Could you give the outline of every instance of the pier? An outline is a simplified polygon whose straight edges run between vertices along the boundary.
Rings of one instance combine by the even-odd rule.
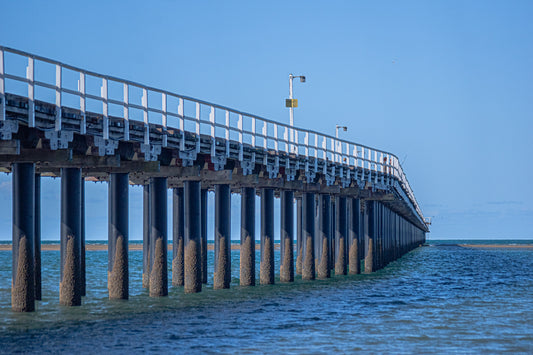
[[[79,307],[85,294],[85,225],[85,181],[104,181],[108,183],[108,287],[110,299],[129,299],[128,248],[128,190],[131,185],[143,186],[143,285],[152,297],[168,296],[167,243],[172,238],[172,287],[183,287],[184,293],[198,293],[207,282],[207,217],[214,216],[215,243],[213,289],[229,289],[231,278],[231,213],[241,213],[240,246],[240,285],[247,286],[275,284],[275,268],[280,270],[280,282],[290,283],[298,276],[305,280],[325,279],[331,276],[375,272],[425,242],[428,227],[399,161],[394,154],[306,129],[295,127],[230,108],[106,75],[91,72],[46,58],[0,46],[0,171],[11,173],[13,181],[13,229],[12,310],[24,312],[35,310],[35,301],[41,299],[41,278],[51,275],[41,275],[40,208],[40,181],[44,176],[61,178],[61,266],[59,304]],[[274,201],[280,197],[280,231],[274,231]],[[274,262],[274,237],[280,234],[280,266]],[[241,211],[231,210],[232,193],[241,194]],[[172,189],[172,220],[167,220],[167,189]],[[207,194],[211,190],[215,195],[215,209],[208,215]],[[255,270],[255,240],[260,240],[260,270]],[[261,228],[255,231],[255,213],[261,213]],[[255,197],[260,196],[260,211],[255,208]],[[169,221],[172,225],[170,236],[166,234]],[[22,62],[25,74],[19,70]]]

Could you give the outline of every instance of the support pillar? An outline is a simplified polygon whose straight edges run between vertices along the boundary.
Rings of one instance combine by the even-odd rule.
[[[34,262],[35,224],[35,165],[31,163],[13,163],[12,168],[13,199],[12,197],[13,209],[12,252],[12,295],[11,299],[13,311],[22,312],[31,312],[35,310],[35,266]]]
[[[274,284],[274,210],[274,190],[270,188],[263,188],[261,191],[261,248],[260,267],[260,283],[264,285],[267,284]]]
[[[214,289],[225,289],[230,287],[231,279],[231,232],[230,228],[231,224],[231,193],[229,185],[225,184],[215,185],[215,252],[214,275],[214,280],[213,285]]]
[[[315,280],[315,258],[314,249],[315,227],[315,194],[307,192],[303,194],[302,201],[302,279],[307,280]]]
[[[335,206],[336,204],[336,213],[335,217],[336,221],[335,226],[335,275],[347,275],[347,253],[346,249],[347,241],[347,218],[346,197],[342,196],[337,196]]]
[[[359,274],[360,272],[359,240],[360,232],[360,199],[350,198],[349,201],[350,206],[349,217],[348,235],[349,255],[349,274]]]
[[[172,281],[173,286],[184,286],[184,189],[181,187],[173,189],[173,242]]]
[[[281,227],[280,236],[280,282],[294,282],[294,208],[293,203],[294,195],[293,191],[287,190],[283,190],[281,193],[281,208],[280,229]]]
[[[41,174],[35,174],[35,212],[34,219],[35,224],[34,235],[34,267],[35,289],[35,300],[42,300],[42,287],[41,264]]]
[[[151,229],[150,236],[150,268],[149,295],[152,297],[160,297],[168,295],[168,280],[167,257],[167,245],[168,241],[167,234],[167,178],[159,177],[150,178],[150,203],[151,207],[150,220]]]
[[[184,181],[184,202],[185,208],[184,212],[185,220],[185,237],[184,254],[185,258],[184,263],[184,293],[193,293],[200,292],[202,288],[201,261],[201,247],[200,243],[201,235],[201,202],[200,181]]]
[[[109,224],[108,225],[108,290],[110,299],[128,299],[129,295],[129,279],[128,256],[128,244],[129,238],[128,223],[129,193],[128,195],[129,181],[128,173],[111,173],[109,182],[108,203]]]
[[[240,265],[240,286],[255,286],[255,203],[255,188],[251,187],[243,187],[241,194],[241,232]]]
[[[208,189],[201,189],[201,237],[200,241],[201,255],[201,278],[203,284],[207,284],[207,261],[208,263],[207,257],[208,253],[207,252],[207,218],[207,197]]]
[[[319,194],[318,201],[318,232],[316,235],[315,243],[316,267],[317,279],[325,279],[330,277],[329,258],[330,234],[331,232],[330,227],[331,217],[330,213],[331,209],[331,200],[329,195],[323,194]]]
[[[375,201],[368,201],[365,207],[365,217],[368,221],[368,226],[367,233],[365,233],[366,244],[365,263],[365,273],[370,273],[374,271],[374,242],[376,230]]]
[[[61,168],[61,239],[60,290],[60,304],[68,306],[77,306],[81,305],[81,265],[80,261],[81,249],[81,169],[77,168]]]
[[[85,222],[85,179],[82,175],[81,180],[81,220],[80,224],[81,232],[80,262],[80,267],[81,281],[80,290],[81,296],[86,296],[86,250],[85,243],[86,245]]]
[[[143,185],[143,264],[142,287],[145,288],[149,288],[150,270],[151,261],[150,260],[150,237],[151,225],[150,227],[151,220],[150,213],[151,209],[150,204],[150,184]]]
[[[296,237],[297,241],[296,245],[297,249],[296,265],[296,269],[295,271],[297,275],[302,275],[302,245],[303,247],[302,238],[302,197],[298,197],[296,201],[297,207],[296,206],[297,214],[296,221],[297,229],[297,233]]]

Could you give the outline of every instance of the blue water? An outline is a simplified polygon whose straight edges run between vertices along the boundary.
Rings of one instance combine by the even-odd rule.
[[[293,284],[281,284],[243,288],[238,287],[238,250],[232,253],[233,288],[226,290],[214,290],[208,285],[200,294],[184,295],[182,288],[170,288],[169,298],[151,299],[141,287],[142,252],[130,252],[130,301],[108,301],[106,288],[107,266],[107,251],[87,251],[87,294],[81,307],[63,307],[58,305],[59,291],[58,251],[43,251],[43,301],[37,303],[37,312],[28,314],[10,312],[11,252],[0,252],[0,324],[0,352],[124,352],[227,353],[348,353],[360,351],[366,353],[533,353],[533,249],[470,249],[432,241],[430,246],[418,248],[384,269],[369,275],[335,277],[326,281],[303,281],[299,279]]]

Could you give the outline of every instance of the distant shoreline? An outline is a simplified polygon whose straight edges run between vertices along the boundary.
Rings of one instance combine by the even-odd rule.
[[[458,246],[468,248],[498,248],[517,249],[528,249],[533,248],[533,244],[458,244]]]
[[[108,251],[108,244],[93,244],[89,243],[85,245],[86,251]],[[41,251],[60,251],[60,246],[59,242],[52,244],[41,244]],[[139,243],[129,243],[129,251],[140,251],[143,249],[143,245]],[[12,251],[12,244],[0,244],[0,251]],[[232,244],[231,247],[232,250],[240,250],[240,244]],[[207,244],[208,250],[214,250],[214,244]],[[274,246],[277,251],[280,246],[278,242]],[[168,245],[168,250],[172,250],[172,245],[170,242]],[[256,250],[260,250],[260,244],[256,243]]]

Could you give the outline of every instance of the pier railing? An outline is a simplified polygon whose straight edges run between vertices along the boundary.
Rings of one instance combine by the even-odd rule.
[[[332,162],[339,166],[368,172],[370,176],[383,176],[397,181],[414,208],[420,220],[424,218],[398,158],[392,153],[340,139],[315,131],[295,127],[227,107],[118,78],[89,71],[53,60],[14,49],[0,46],[0,123],[6,120],[6,93],[24,96],[28,99],[28,126],[35,127],[35,101],[48,102],[55,105],[55,124],[52,130],[59,131],[63,129],[61,109],[66,106],[80,111],[79,134],[86,134],[89,127],[86,117],[87,112],[99,114],[102,119],[102,139],[109,140],[111,121],[117,117],[123,119],[121,139],[127,141],[138,141],[144,145],[158,144],[164,147],[170,144],[167,138],[168,130],[178,130],[195,136],[196,145],[193,149],[200,153],[200,135],[208,135],[214,140],[225,140],[227,147],[224,151],[229,156],[229,141],[239,142],[239,156],[242,161],[244,147],[266,150],[314,161]],[[157,142],[151,142],[150,126],[155,124],[161,127],[163,138]],[[135,135],[130,134],[130,120],[142,123],[144,133]],[[186,134],[180,134],[178,149],[182,151],[191,150],[190,145],[186,145]],[[212,144],[212,157],[216,155],[216,144]]]

